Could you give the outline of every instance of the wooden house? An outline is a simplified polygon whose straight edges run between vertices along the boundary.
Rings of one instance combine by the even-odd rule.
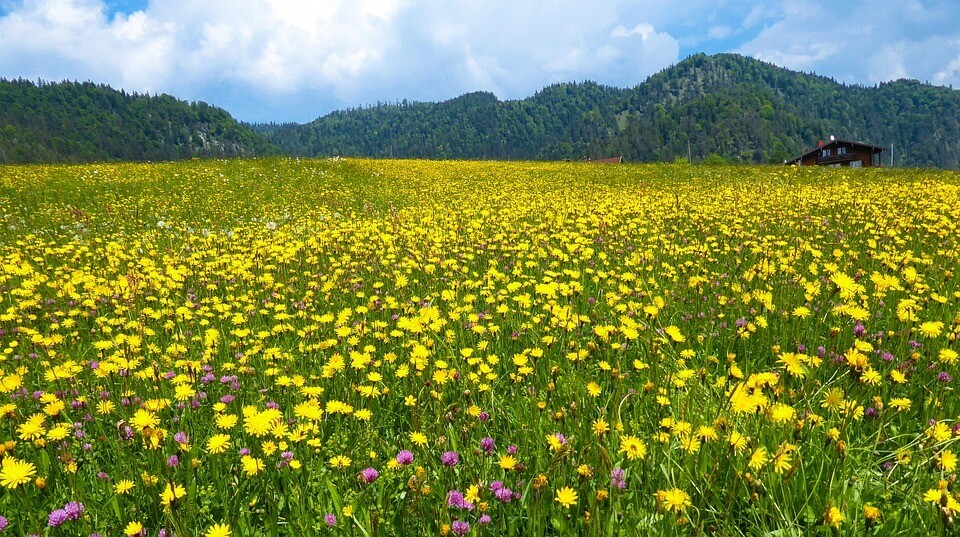
[[[886,148],[869,144],[837,139],[831,136],[831,140],[827,142],[819,141],[817,147],[788,162],[800,166],[810,166],[814,165],[834,167],[866,167],[881,166],[881,154]]]

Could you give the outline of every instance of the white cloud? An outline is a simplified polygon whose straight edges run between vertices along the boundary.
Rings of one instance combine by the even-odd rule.
[[[960,72],[951,66],[960,56],[960,32],[954,23],[960,19],[960,3],[889,0],[858,0],[838,5],[811,5],[785,1],[771,8],[778,12],[777,20],[764,27],[755,38],[741,45],[740,52],[792,69],[812,71],[850,83],[870,84],[902,78],[912,78],[944,85],[960,83]]]
[[[733,33],[733,29],[728,26],[724,25],[711,26],[708,32],[708,38],[713,39],[722,39],[727,37]]]
[[[101,0],[0,0],[0,77],[94,80],[132,91],[166,92],[189,100],[204,100],[227,108],[243,120],[308,120],[335,108],[399,99],[440,100],[473,90],[491,90],[502,98],[522,98],[550,83],[590,79],[609,85],[632,86],[681,58],[682,46],[752,37],[738,50],[788,67],[816,71],[853,82],[870,82],[903,75],[960,85],[960,40],[950,21],[960,20],[960,8],[949,2],[938,3],[855,0],[842,8],[814,8],[794,1],[745,3],[733,0],[690,0],[681,4],[643,0],[529,0],[234,0],[229,3],[192,0],[150,0],[140,12],[114,14]],[[843,12],[834,19],[822,16],[831,9]],[[863,13],[853,25],[849,13]]]
[[[102,0],[25,0],[0,17],[0,76],[49,79],[89,79],[133,91],[170,93],[182,98],[229,104],[244,119],[309,119],[334,107],[403,98],[436,100],[475,90],[491,90],[503,98],[522,98],[550,82],[590,79],[609,84],[631,85],[680,58],[677,41],[633,12],[639,6],[650,8],[643,12],[657,14],[652,2],[619,0],[589,4],[572,0],[524,2],[452,0],[235,0],[229,4],[183,0],[151,0],[141,12],[112,15]],[[294,102],[305,108],[293,118],[270,115],[274,111],[289,115]],[[246,97],[250,107],[240,108]]]

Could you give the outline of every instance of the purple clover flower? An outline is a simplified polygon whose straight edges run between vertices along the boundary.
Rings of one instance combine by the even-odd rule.
[[[448,451],[443,453],[441,457],[441,462],[445,465],[451,467],[456,466],[459,461],[459,455],[454,451]]]
[[[401,450],[396,456],[396,460],[398,464],[405,465],[409,465],[414,461],[414,457],[413,453],[408,450]]]
[[[472,510],[474,507],[473,503],[466,501],[462,493],[457,490],[450,490],[447,495],[447,505],[450,507],[454,507],[467,510]]]
[[[495,449],[495,443],[493,438],[489,437],[484,437],[481,441],[481,449],[487,454],[491,454]]]
[[[464,535],[470,531],[470,526],[468,522],[459,520],[453,522],[452,526],[452,530],[454,534],[460,536]]]
[[[362,470],[361,475],[362,478],[365,483],[369,484],[373,482],[377,479],[379,475],[376,469],[372,468],[373,467],[369,467]]]
[[[331,514],[327,513],[329,514],[324,515],[324,521],[327,526],[331,527],[336,525],[337,523],[337,519],[335,515]]]
[[[85,509],[82,503],[76,502],[68,502],[63,509],[66,513],[69,520],[78,520],[82,516],[85,511]]]
[[[67,514],[64,509],[57,509],[49,513],[48,518],[48,527],[57,527],[59,526],[68,520]]]
[[[625,473],[623,469],[619,468],[615,468],[611,473],[611,487],[615,487],[619,490],[623,490],[625,487]]]

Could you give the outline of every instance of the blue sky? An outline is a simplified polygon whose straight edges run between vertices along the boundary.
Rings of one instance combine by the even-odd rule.
[[[689,0],[681,2],[642,0],[235,0],[229,2],[177,0],[0,0],[0,77],[57,80],[90,80],[135,92],[168,93],[183,99],[208,101],[247,121],[308,121],[335,109],[396,100],[444,100],[469,91],[488,90],[505,99],[523,98],[554,82],[591,80],[626,88],[694,53],[737,52],[790,68],[829,76],[843,82],[869,85],[905,77],[960,88],[960,2],[953,0],[843,0],[831,3],[788,0]]]

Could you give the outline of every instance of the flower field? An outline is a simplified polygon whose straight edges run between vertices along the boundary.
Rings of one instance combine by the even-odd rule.
[[[958,532],[960,400],[956,393],[960,347],[960,176],[950,172],[752,167],[269,159],[249,161],[0,167],[0,534],[23,535],[658,535],[712,533],[724,535],[922,535]]]

